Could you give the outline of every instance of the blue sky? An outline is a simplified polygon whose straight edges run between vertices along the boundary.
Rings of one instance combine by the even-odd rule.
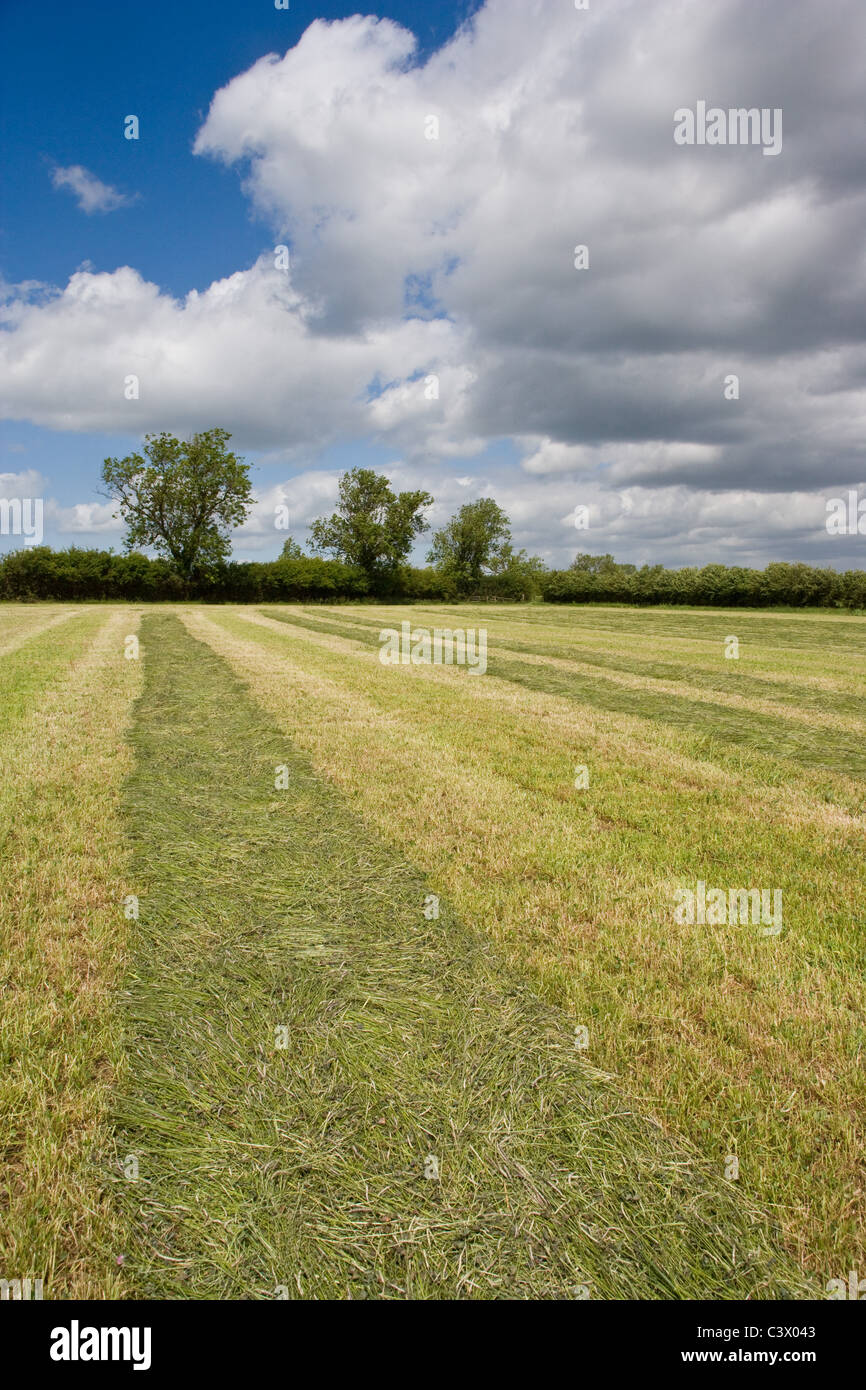
[[[171,294],[180,297],[249,265],[274,243],[267,226],[244,198],[235,173],[192,154],[192,144],[215,91],[266,53],[283,52],[296,43],[312,18],[339,19],[359,12],[355,4],[298,2],[281,11],[262,0],[193,0],[136,7],[96,0],[73,6],[61,1],[5,0],[0,15],[0,39],[8,56],[1,95],[4,183],[9,192],[0,211],[0,274],[11,284],[34,280],[59,287],[84,264],[109,272],[126,263]],[[34,469],[50,486],[50,493],[64,508],[99,497],[99,470],[105,456],[122,456],[141,447],[141,435],[47,430],[22,419],[0,421],[0,473]],[[397,20],[419,38],[419,60],[442,44],[477,6],[476,0],[454,3],[377,3],[376,14]],[[51,168],[80,165],[134,200],[105,216],[83,214],[69,192],[52,187]],[[359,463],[385,467],[391,455],[387,449],[361,441],[322,452],[321,466],[339,469]],[[108,543],[96,533],[70,537],[49,524],[44,539],[52,545]],[[130,112],[140,116],[140,139],[123,139],[123,120]],[[17,538],[0,535],[0,551],[21,544]],[[254,467],[254,476],[268,484],[270,471]]]
[[[0,272],[5,286],[0,344],[0,496],[45,495],[48,543],[121,546],[122,536],[98,492],[102,458],[139,448],[145,430],[186,433],[221,424],[253,465],[258,507],[234,545],[239,559],[275,555],[274,506],[287,502],[300,541],[313,517],[331,509],[340,470],[358,463],[383,469],[398,486],[425,487],[435,495],[434,525],[472,497],[493,494],[511,516],[517,544],[562,564],[579,548],[635,561],[764,563],[777,558],[861,567],[866,538],[827,536],[826,500],[866,486],[863,440],[866,319],[866,166],[859,137],[866,11],[854,0],[840,0],[830,21],[805,0],[710,0],[686,12],[673,0],[607,0],[579,13],[567,0],[382,4],[365,20],[350,5],[192,0],[136,6],[6,0],[0,14],[6,69],[1,99],[6,197],[0,212]],[[784,144],[770,159],[759,148],[684,148],[673,141],[674,111],[701,101],[784,111]],[[125,405],[121,385],[131,370],[141,377],[141,401]],[[275,272],[276,244],[291,246],[290,273]],[[140,139],[123,139],[126,115],[138,115]],[[734,403],[721,390],[732,372],[742,385]],[[575,244],[589,245],[589,268],[576,269]],[[576,536],[573,517],[586,506],[591,527]]]
[[[0,264],[8,281],[34,279],[61,285],[85,260],[106,271],[127,263],[175,296],[201,288],[253,261],[272,242],[267,225],[252,215],[235,173],[192,154],[192,143],[217,90],[264,55],[292,48],[313,18],[341,19],[359,12],[358,5],[294,1],[288,12],[263,0],[192,0],[136,6],[90,0],[74,5],[65,0],[5,0],[0,13],[0,35],[7,56],[0,105],[2,112],[4,182],[13,195],[4,202],[0,232]],[[420,60],[449,37],[476,5],[465,0],[460,3],[376,3],[375,14],[395,19],[417,35]],[[104,218],[78,214],[73,197],[53,190],[48,173],[50,165],[84,165],[104,182],[138,196],[139,201]],[[140,115],[141,139],[122,139],[124,115]]]

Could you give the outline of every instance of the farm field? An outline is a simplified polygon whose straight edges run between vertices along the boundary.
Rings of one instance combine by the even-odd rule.
[[[2,1037],[0,1235],[3,1268],[44,1281],[46,1297],[233,1298],[813,1298],[866,1260],[864,967],[866,963],[866,619],[851,614],[540,606],[150,606],[0,605]],[[380,631],[410,627],[486,630],[485,674],[438,664],[382,665]],[[760,890],[775,903],[772,920],[682,920],[683,890]]]

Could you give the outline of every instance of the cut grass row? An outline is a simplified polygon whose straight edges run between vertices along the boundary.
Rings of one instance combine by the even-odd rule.
[[[192,630],[228,658],[283,729],[310,751],[314,766],[346,790],[355,809],[403,852],[429,868],[436,891],[448,893],[464,921],[496,938],[516,968],[529,969],[544,996],[590,1027],[593,1061],[617,1074],[721,1167],[726,1153],[740,1154],[741,1189],[777,1215],[792,1253],[824,1280],[864,1259],[863,1070],[864,878],[860,784],[751,750],[689,733],[662,718],[631,717],[494,677],[472,678],[439,668],[383,668],[372,649],[287,622],[210,610],[187,617]],[[683,926],[673,921],[673,889],[700,879],[727,887],[743,883],[783,889],[786,922],[782,938],[764,938],[745,926]],[[575,793],[571,775],[577,762],[591,766],[591,792]],[[390,625],[399,626],[407,610],[395,609]]]
[[[479,625],[487,631],[491,645],[502,652],[578,662],[601,673],[630,675],[651,682],[677,681],[690,689],[773,703],[776,713],[785,714],[784,705],[802,706],[809,714],[831,712],[863,719],[863,690],[866,677],[866,655],[847,649],[834,675],[827,674],[828,652],[817,653],[814,647],[792,649],[767,646],[772,630],[745,639],[736,660],[724,658],[725,637],[707,639],[673,638],[653,629],[654,614],[647,615],[647,629],[640,635],[598,631],[575,624],[569,630],[548,626],[541,616],[531,634],[497,615],[492,618],[478,610],[463,614],[412,609],[413,621],[430,625]],[[323,630],[335,630],[340,624],[368,637],[394,618],[393,609],[377,617],[368,608],[337,610],[322,608],[302,615]],[[680,620],[686,627],[692,615],[685,612]]]
[[[118,1291],[116,1257],[123,1238],[117,1210],[94,1157],[108,1145],[107,1098],[123,1066],[115,993],[124,960],[124,845],[119,819],[119,791],[130,764],[123,732],[140,675],[136,662],[124,661],[124,637],[137,626],[134,613],[107,613],[93,610],[46,630],[43,622],[17,634],[23,643],[0,659],[0,729],[3,775],[0,785],[0,985],[0,1277],[43,1279],[45,1297],[110,1297]]]
[[[564,660],[553,644],[515,644],[513,639],[503,640],[494,630],[489,635],[487,670],[490,675],[607,710],[629,714],[639,709],[641,715],[697,735],[699,741],[709,729],[713,740],[848,777],[866,778],[866,732],[862,695],[835,695],[825,691],[814,692],[812,709],[808,699],[792,688],[788,696],[797,703],[793,710],[776,694],[750,689],[736,676],[737,662],[725,660],[721,644],[716,661],[717,671],[726,668],[733,674],[726,680],[717,674],[701,680],[684,656],[676,667],[669,663],[664,681],[651,673],[652,664],[589,652],[582,661]],[[381,619],[292,611],[282,614],[296,626],[344,637],[378,650]],[[391,610],[390,619],[399,626],[398,610]],[[279,619],[281,610],[260,610]],[[430,621],[432,614],[423,612],[417,621]],[[444,622],[454,621],[454,615],[449,613]]]
[[[137,1162],[135,1179],[115,1185],[130,1230],[123,1269],[127,1292],[148,1297],[468,1297],[613,1297],[618,1298],[802,1296],[808,1292],[791,1261],[779,1256],[766,1223],[741,1190],[646,1118],[584,1060],[575,1046],[573,1019],[542,1003],[481,935],[467,929],[443,897],[437,919],[423,915],[430,885],[414,866],[368,829],[210,648],[189,636],[172,616],[150,615],[143,624],[145,683],[132,736],[137,759],[125,799],[140,903],[124,994],[128,1065],[117,1101],[116,1162]],[[189,627],[220,636],[208,619],[193,615]]]
[[[14,607],[0,605],[0,657],[4,657],[19,648],[40,633],[62,624],[75,615],[76,610],[68,608],[59,611],[56,607],[45,608]]]

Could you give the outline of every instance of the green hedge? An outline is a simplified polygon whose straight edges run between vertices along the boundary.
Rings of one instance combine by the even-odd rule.
[[[0,559],[0,599],[71,601],[96,600],[169,601],[189,598],[209,602],[380,601],[454,602],[458,596],[454,580],[432,569],[406,566],[376,586],[359,570],[336,561],[306,556],[269,562],[231,562],[188,590],[167,561],[138,554],[117,555],[107,551],[72,548],[58,552],[42,546],[12,550]],[[674,570],[602,562],[597,568],[548,571],[528,581],[522,570],[484,577],[472,599],[506,602],[531,597],[534,587],[546,603],[612,602],[734,607],[791,606],[866,609],[866,570],[839,572],[799,564],[773,563],[763,571],[718,565]]]
[[[541,596],[546,602],[573,603],[620,602],[638,604],[679,604],[699,606],[742,607],[784,606],[866,609],[866,570],[839,572],[800,564],[771,563],[764,571],[719,565],[671,570],[658,566],[635,567],[612,565],[594,573],[580,570],[551,571],[541,577]]]
[[[56,552],[45,546],[13,550],[0,560],[0,599],[48,599],[56,601],[105,600],[169,601],[188,597],[213,602],[250,602],[357,599],[366,596],[369,584],[362,573],[338,562],[308,557],[264,563],[228,563],[204,581],[187,588],[166,560],[149,558],[141,554],[117,555],[110,552],[75,548]]]
[[[452,601],[457,597],[453,581],[429,569],[404,567],[375,587],[361,571],[338,561],[306,556],[266,562],[229,562],[204,580],[186,588],[167,560],[151,559],[142,554],[117,555],[107,551],[72,548],[59,552],[43,546],[17,549],[0,558],[0,599],[70,601],[97,600],[166,601],[190,598],[207,602],[261,603],[266,602],[379,600],[402,601]]]

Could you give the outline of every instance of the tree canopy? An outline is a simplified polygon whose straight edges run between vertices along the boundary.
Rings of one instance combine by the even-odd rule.
[[[492,498],[483,498],[463,505],[455,516],[441,529],[434,534],[427,558],[437,569],[453,576],[461,589],[478,584],[485,569],[493,571],[507,567],[507,561],[511,553],[511,537],[509,521],[505,513]]]
[[[373,581],[395,572],[408,556],[415,538],[429,526],[421,511],[433,502],[432,495],[422,490],[403,492],[395,496],[387,478],[368,469],[351,469],[340,478],[338,510],[328,518],[317,519],[310,527],[311,548],[318,551],[328,551],[348,565],[357,566]]]
[[[426,559],[435,566],[438,573],[453,579],[459,594],[481,593],[490,588],[490,577],[497,577],[497,590],[516,598],[534,595],[545,568],[543,561],[536,557],[528,557],[524,550],[515,552],[512,544],[509,518],[492,498],[483,498],[463,505],[455,516],[433,536],[431,549]]]
[[[579,552],[569,568],[574,571],[581,573],[597,576],[609,575],[615,573],[634,573],[636,568],[633,564],[622,564],[616,561],[613,555],[609,553],[598,556]]]
[[[297,541],[288,536],[283,545],[280,558],[284,560],[298,560],[306,558],[303,549]]]
[[[216,427],[182,441],[165,432],[146,436],[143,454],[133,453],[122,459],[105,458],[101,475],[108,495],[119,503],[119,513],[126,524],[125,548],[129,551],[148,545],[171,560],[182,579],[188,582],[226,560],[231,550],[229,531],[243,522],[253,501],[248,465],[227,449],[230,433]]]

